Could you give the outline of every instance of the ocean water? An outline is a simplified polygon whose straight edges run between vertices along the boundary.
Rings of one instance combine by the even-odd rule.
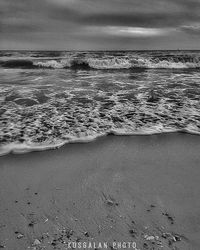
[[[200,134],[200,51],[116,51],[82,52],[50,51],[0,51],[0,154],[5,154],[9,152],[24,152],[36,149],[40,150],[57,147],[69,142],[81,141],[86,142],[103,135],[113,134],[120,135],[134,135],[173,132],[181,131],[191,133]]]

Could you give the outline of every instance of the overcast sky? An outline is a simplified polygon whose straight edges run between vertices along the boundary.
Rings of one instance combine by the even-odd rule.
[[[112,49],[116,50],[131,49],[200,49],[200,0],[0,0],[0,49],[26,49],[69,50],[73,49],[78,50],[91,50]]]

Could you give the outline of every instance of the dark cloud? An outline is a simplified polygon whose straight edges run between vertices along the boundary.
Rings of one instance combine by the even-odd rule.
[[[177,46],[184,48],[192,47],[200,48],[199,42],[200,40],[200,0],[98,0],[19,0],[15,1],[11,0],[0,0],[0,48],[17,48],[30,45],[31,49],[45,48],[46,47],[54,49],[84,49],[113,48],[110,46],[121,49],[125,47],[131,49],[135,49],[139,48],[150,49],[156,45],[159,48],[177,48]],[[188,35],[195,35],[195,40],[191,37]],[[115,44],[110,43],[115,40]]]
[[[115,25],[139,27],[164,27],[162,28],[169,27],[175,27],[180,24],[181,24],[185,21],[184,16],[176,14],[164,14],[157,13],[153,14],[147,13],[141,15],[136,13],[137,14],[131,15],[133,14],[103,14],[89,15],[85,17],[82,18],[82,22],[83,22],[89,25],[90,24],[103,26],[101,25]]]
[[[82,17],[81,21],[88,24],[99,25],[117,25],[145,27],[177,27],[177,26],[200,20],[200,2],[193,0],[190,1],[186,0],[147,0],[140,1],[134,0],[136,1],[125,1],[122,9],[122,1],[115,1],[115,6],[111,8],[108,0],[106,11],[105,11],[104,7],[102,11],[101,7],[98,12],[93,13],[89,13]],[[118,7],[116,10],[116,3],[118,3]],[[114,1],[109,1],[112,2],[114,6]]]

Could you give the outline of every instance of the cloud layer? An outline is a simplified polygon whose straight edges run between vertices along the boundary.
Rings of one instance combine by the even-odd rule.
[[[0,0],[0,49],[77,49],[82,50],[87,49],[178,49],[200,49],[200,0],[100,0],[19,0],[15,1],[11,0]]]

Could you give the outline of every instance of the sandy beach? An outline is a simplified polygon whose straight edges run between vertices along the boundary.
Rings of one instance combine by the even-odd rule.
[[[135,242],[137,249],[163,249],[200,250],[200,244],[200,187],[199,183],[200,177],[200,151],[199,136],[184,134],[164,134],[148,136],[108,136],[89,143],[81,144],[68,144],[59,149],[40,152],[34,152],[23,154],[10,154],[0,158],[0,248],[11,250],[35,249],[69,249],[69,242],[93,242],[93,249],[100,249],[99,243],[107,242],[109,249],[113,249],[116,242]],[[77,244],[74,248],[79,249]],[[127,245],[125,249],[130,249]]]

